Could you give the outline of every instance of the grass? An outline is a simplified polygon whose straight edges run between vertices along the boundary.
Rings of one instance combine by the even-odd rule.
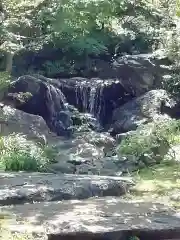
[[[126,197],[126,198],[139,201],[139,200],[146,201],[154,201],[166,204],[177,209],[180,209],[180,163],[175,162],[171,161],[165,161],[151,168],[149,168],[143,169],[135,174],[134,173],[134,177],[137,183],[135,187],[132,190]]]

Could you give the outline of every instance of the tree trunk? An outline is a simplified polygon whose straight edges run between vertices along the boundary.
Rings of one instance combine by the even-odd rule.
[[[9,52],[7,52],[6,54],[6,58],[5,62],[6,60],[6,65],[5,66],[6,72],[11,73],[12,72],[13,58],[13,54]]]

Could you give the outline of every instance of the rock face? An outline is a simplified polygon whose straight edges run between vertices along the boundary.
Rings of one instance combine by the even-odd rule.
[[[44,81],[48,82],[62,91],[65,96],[68,103],[69,104],[74,106],[81,112],[89,113],[95,117],[100,121],[102,125],[104,125],[109,122],[112,112],[117,106],[125,103],[133,97],[134,95],[125,90],[120,81],[115,78],[110,78],[105,80],[98,78],[92,78],[88,79],[88,78],[77,77],[66,79],[49,79],[42,76],[35,75],[35,77]]]
[[[161,79],[161,74],[168,70],[165,66],[171,64],[166,57],[162,54],[158,56],[156,53],[151,54],[126,55],[119,57],[115,59],[112,55],[106,56],[100,56],[100,58],[92,58],[90,57],[84,61],[80,63],[75,62],[75,66],[71,66],[71,71],[64,70],[66,72],[58,71],[54,74],[45,75],[54,78],[68,78],[80,76],[88,79],[92,78],[109,79],[121,79],[124,84],[129,86],[132,84],[133,88],[129,89],[141,95],[146,91],[150,90],[154,84],[160,83]],[[24,74],[28,71],[28,67],[34,65],[36,70],[37,69],[44,71],[43,65],[45,61],[49,60],[50,56],[52,61],[54,56],[56,56],[54,60],[63,59],[64,53],[60,50],[49,48],[51,49],[44,49],[38,53],[26,52],[15,55],[14,60],[14,64],[13,71],[15,75]],[[134,79],[136,81],[131,81]]]
[[[112,133],[115,134],[126,132],[133,130],[134,130],[139,126],[143,124],[145,124],[151,121],[158,116],[162,114],[168,113],[168,109],[172,109],[175,105],[175,101],[169,97],[168,93],[164,90],[152,90],[137,98],[135,98],[122,106],[114,110],[113,114],[112,119],[113,122],[111,126],[112,128]]]
[[[180,219],[175,213],[161,204],[143,203],[139,204],[122,200],[121,196],[128,192],[134,184],[130,178],[117,177],[125,172],[134,171],[142,165],[149,164],[148,159],[137,159],[132,156],[117,156],[116,144],[129,134],[133,134],[137,127],[153,120],[158,116],[163,117],[170,113],[175,103],[164,90],[150,90],[160,83],[162,75],[170,69],[162,66],[163,62],[156,59],[151,55],[128,55],[117,59],[112,63],[108,63],[108,67],[102,63],[99,67],[91,71],[91,78],[85,78],[51,79],[38,75],[31,76],[27,75],[21,77],[12,83],[7,94],[3,99],[4,103],[11,105],[11,107],[2,107],[1,116],[7,125],[3,125],[2,134],[6,135],[12,132],[23,133],[30,139],[40,141],[41,137],[45,143],[53,144],[57,150],[56,163],[51,164],[48,169],[51,173],[0,173],[0,210],[15,215],[15,221],[8,226],[11,232],[19,232],[26,231],[39,235],[39,239],[47,239],[51,240],[62,239],[94,240],[111,239],[128,239],[135,236],[141,239],[164,239],[165,235],[170,238],[180,236]],[[160,149],[154,149],[156,156],[167,154],[168,147],[160,145]],[[117,141],[105,131],[109,128],[111,124],[111,134],[120,134]],[[157,163],[155,157],[153,156],[153,163]]]
[[[140,54],[138,55],[126,55],[117,59],[111,63],[108,63],[104,61],[97,61],[94,67],[96,68],[96,73],[94,78],[90,77],[86,73],[86,78],[78,77],[54,80],[56,79],[48,80],[54,85],[58,86],[66,97],[68,103],[76,107],[81,112],[86,112],[90,113],[98,119],[103,125],[109,123],[112,112],[116,107],[122,105],[130,100],[134,97],[137,97],[158,86],[160,86],[163,75],[170,72],[168,65],[169,63],[166,57],[158,57],[153,54]],[[35,76],[39,78],[44,79],[42,76]]]

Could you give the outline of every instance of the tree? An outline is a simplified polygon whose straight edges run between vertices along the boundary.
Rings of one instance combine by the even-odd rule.
[[[55,60],[47,60],[42,64],[45,70],[52,72],[60,71],[61,68],[66,67],[68,72],[74,69],[76,65],[87,60],[91,56],[98,56],[102,54],[119,54],[124,51],[132,54],[134,50],[137,52],[143,52],[152,50],[153,46],[157,49],[160,38],[161,20],[167,15],[169,18],[169,13],[165,15],[164,12],[168,8],[162,4],[168,0],[151,1],[139,0],[103,0],[105,1],[97,0],[75,0],[32,0],[2,0],[2,6],[4,17],[1,28],[1,52],[4,56],[5,68],[9,73],[12,69],[12,60],[14,55],[22,49],[36,52],[48,46],[54,49],[61,49],[63,57]],[[157,2],[161,8],[157,6]]]
[[[18,51],[24,48],[33,41],[37,38],[36,40],[37,42],[41,33],[40,28],[36,20],[36,15],[41,8],[41,7],[46,5],[47,0],[40,1],[36,0],[32,1],[26,0],[28,1],[18,0],[2,0],[1,6],[3,10],[4,16],[1,26],[1,35],[0,48],[1,52],[4,56],[5,62],[5,70],[10,73],[12,69],[12,62],[14,54]]]

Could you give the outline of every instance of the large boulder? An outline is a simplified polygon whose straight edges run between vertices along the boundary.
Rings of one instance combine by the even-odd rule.
[[[151,121],[158,116],[162,114],[165,114],[169,112],[169,109],[173,108],[175,106],[175,102],[169,95],[165,90],[160,89],[158,90],[152,90],[141,96],[134,99],[114,110],[112,118],[112,122],[111,129],[112,134],[116,134],[126,132],[133,130],[136,130],[137,127],[143,124],[145,124]]]
[[[152,89],[161,86],[162,77],[171,71],[170,66],[170,62],[167,57],[162,54],[163,53],[159,54],[155,53],[157,54],[145,54],[131,55],[127,55],[117,58],[112,64],[113,73],[113,77],[119,80],[124,88],[126,89],[126,91],[136,96],[139,96]]]
[[[43,143],[44,144],[49,143],[56,142],[57,138],[56,134],[52,133],[48,127],[46,123],[42,117],[35,115],[26,113],[20,110],[1,104],[0,109],[0,132],[2,136],[8,136],[9,134],[18,133],[25,135],[28,140],[32,140]]]
[[[42,202],[60,201],[64,200],[75,199],[86,199],[91,197],[112,196],[120,196],[125,194],[134,184],[133,179],[126,177],[97,176],[97,175],[92,176],[84,175],[58,174],[44,173],[30,173],[32,174],[19,172],[20,173],[8,173],[0,172],[0,179],[1,183],[0,188],[0,206],[4,205],[21,204],[25,203]]]
[[[55,132],[59,135],[68,135],[72,133],[72,129],[71,128],[72,124],[72,120],[68,109],[66,103],[66,99],[61,90],[57,88],[51,84],[46,81],[42,81],[42,79],[33,76],[25,75],[26,76],[19,77],[16,81],[12,82],[9,88],[7,93],[4,97],[3,102],[25,112],[43,117],[47,124],[50,129]]]

